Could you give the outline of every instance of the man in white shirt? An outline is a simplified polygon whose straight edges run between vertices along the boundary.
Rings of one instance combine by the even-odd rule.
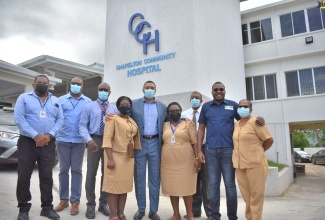
[[[208,178],[205,165],[206,164],[202,163],[200,172],[198,173],[197,180],[197,188],[196,192],[193,196],[193,201],[192,208],[194,217],[201,217],[201,211],[202,201],[203,203],[204,208],[207,218],[208,218],[210,214],[210,209],[208,195]],[[193,121],[194,125],[195,125],[196,130],[198,130],[199,125],[198,121],[201,110],[201,106],[202,102],[203,102],[201,93],[195,91],[191,93],[190,100],[192,108],[186,110],[182,113],[181,118],[188,118]],[[205,137],[202,144],[202,152],[205,153]]]

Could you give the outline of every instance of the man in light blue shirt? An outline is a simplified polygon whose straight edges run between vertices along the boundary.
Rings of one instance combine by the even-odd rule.
[[[98,211],[103,213],[104,215],[109,216],[109,210],[107,204],[107,197],[106,193],[102,191],[102,187],[104,170],[104,158],[102,146],[104,127],[105,119],[105,115],[111,113],[116,114],[120,113],[119,112],[116,107],[108,102],[108,98],[111,92],[110,87],[107,83],[101,83],[98,87],[98,100],[88,103],[85,107],[81,115],[81,119],[79,125],[79,132],[83,139],[87,144],[87,169],[85,189],[86,189],[87,206],[86,217],[89,219],[95,219],[95,206],[96,208],[95,193],[96,178],[99,162],[101,160],[101,184],[99,202],[99,206]]]
[[[15,121],[20,131],[20,136],[17,143],[18,151],[18,166],[17,171],[18,175],[16,196],[17,196],[19,211],[18,220],[29,220],[28,214],[31,207],[30,181],[36,161],[38,165],[41,196],[41,205],[42,209],[40,215],[53,219],[59,219],[60,217],[53,209],[53,197],[52,190],[53,184],[52,171],[55,161],[55,136],[62,126],[63,122],[63,113],[59,103],[59,99],[48,92],[49,80],[46,75],[39,75],[35,77],[33,87],[35,91],[21,94],[18,98],[15,106],[14,115]]]
[[[70,85],[70,91],[68,94],[64,95],[59,98],[61,106],[63,111],[64,119],[63,127],[59,132],[57,136],[57,147],[60,160],[59,187],[60,203],[55,209],[57,213],[69,206],[69,200],[71,204],[70,215],[77,215],[79,212],[79,206],[81,194],[82,182],[82,167],[85,148],[86,144],[79,132],[79,125],[81,113],[86,105],[92,100],[82,94],[83,82],[80,78],[72,78]],[[69,199],[69,171],[71,167],[71,194]]]

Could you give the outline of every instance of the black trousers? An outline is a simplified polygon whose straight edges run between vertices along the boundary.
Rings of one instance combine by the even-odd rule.
[[[209,217],[211,212],[210,213],[209,197],[208,199],[209,186],[208,175],[205,164],[201,164],[201,169],[198,173],[197,178],[197,185],[196,192],[193,196],[192,210],[194,215],[196,216],[200,216],[201,214],[201,208],[203,202],[204,209],[207,217]],[[203,144],[202,149],[203,154],[205,154],[205,147]]]
[[[53,185],[52,171],[54,166],[55,158],[55,141],[51,140],[47,146],[41,147],[36,147],[35,141],[31,138],[24,136],[19,137],[17,147],[18,145],[18,176],[16,193],[18,204],[19,209],[20,207],[20,212],[29,212],[32,204],[28,202],[31,200],[30,183],[32,173],[36,162],[37,162],[38,166],[39,176],[39,184],[41,195],[41,207],[46,210],[53,209],[52,203],[53,199],[52,189]]]

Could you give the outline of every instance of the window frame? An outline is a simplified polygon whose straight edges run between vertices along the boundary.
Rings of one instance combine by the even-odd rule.
[[[269,17],[265,18],[251,21],[247,21],[247,22],[241,24],[242,35],[242,39],[244,38],[243,35],[243,25],[246,25],[247,29],[246,28],[248,41],[245,45],[244,41],[242,42],[244,47],[246,45],[256,44],[268,41],[274,40],[274,29],[272,21],[272,17]],[[262,22],[263,20],[267,20],[270,19],[271,29],[272,35],[272,39],[264,40],[263,41],[262,26]],[[255,23],[253,22],[259,22],[259,32],[261,40],[261,41],[256,42],[252,43],[251,28],[251,23]],[[253,28],[256,29],[258,28]]]
[[[246,87],[246,98],[252,101],[257,101],[266,100],[277,99],[279,98],[278,94],[278,92],[277,73],[270,73],[268,74],[259,75],[253,76],[245,77],[245,87],[246,85],[247,87],[247,82],[246,80],[249,80],[250,82],[251,87],[249,93],[250,92],[252,94],[252,98],[249,98],[248,93],[248,91],[249,89]],[[264,98],[262,99],[256,99],[255,89],[254,80],[255,77],[263,77],[263,88]],[[274,89],[275,91],[274,98],[268,98],[266,78],[266,76],[273,76],[273,77],[275,80]]]

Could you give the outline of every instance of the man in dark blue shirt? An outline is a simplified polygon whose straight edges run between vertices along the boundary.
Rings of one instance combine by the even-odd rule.
[[[237,194],[235,180],[235,170],[232,163],[232,155],[233,145],[232,136],[234,128],[234,119],[239,120],[240,118],[237,112],[238,103],[225,99],[225,87],[220,81],[213,84],[212,89],[213,101],[207,102],[202,106],[202,108],[199,119],[198,138],[198,148],[201,150],[203,138],[204,140],[205,128],[207,132],[206,136],[205,155],[206,165],[209,178],[210,188],[210,206],[211,214],[209,219],[218,220],[222,218],[219,210],[220,206],[220,188],[221,174],[222,174],[226,189],[227,205],[227,213],[229,220],[233,220],[238,219],[237,214]]]

